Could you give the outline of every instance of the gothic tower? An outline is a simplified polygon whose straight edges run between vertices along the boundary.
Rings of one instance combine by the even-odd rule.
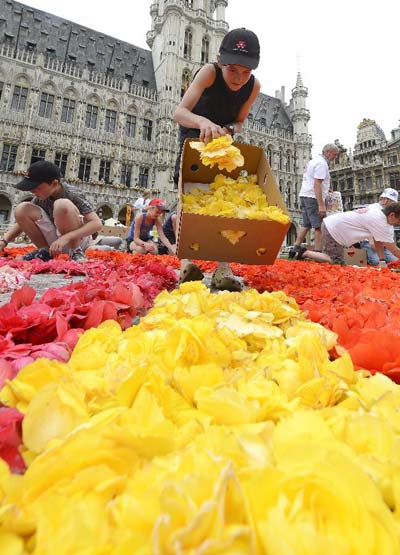
[[[215,61],[222,38],[228,30],[228,25],[225,19],[225,10],[228,0],[155,0],[150,7],[153,28],[147,33],[147,42],[152,51],[153,62],[158,94],[159,108],[157,147],[157,162],[156,177],[164,182],[168,181],[172,186],[172,171],[177,143],[177,127],[171,120],[173,112],[197,70],[205,63]]]
[[[301,176],[311,156],[311,150],[312,144],[308,129],[308,122],[310,118],[309,110],[306,107],[306,99],[308,95],[308,90],[303,84],[300,72],[297,75],[296,85],[292,90],[292,98],[290,102],[290,114],[293,125],[293,134],[296,145],[297,159],[297,166],[298,174]]]

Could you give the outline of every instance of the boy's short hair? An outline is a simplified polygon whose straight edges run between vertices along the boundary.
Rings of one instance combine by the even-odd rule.
[[[239,28],[232,30],[226,34],[222,41],[219,52],[219,62],[223,65],[240,65],[251,69],[255,69],[258,67],[260,58],[260,47],[257,35],[253,32],[244,28]]]

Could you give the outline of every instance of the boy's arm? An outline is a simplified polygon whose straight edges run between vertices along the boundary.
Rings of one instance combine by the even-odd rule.
[[[260,92],[261,88],[260,82],[255,78],[253,89],[251,94],[247,101],[243,104],[241,108],[236,122],[234,122],[235,127],[234,132],[237,133],[241,130],[243,123],[247,117],[253,104],[257,97]]]
[[[0,239],[0,252],[2,252],[6,246],[5,241],[8,243],[13,241],[22,231],[18,223],[15,223],[10,229],[5,232],[3,236],[4,240]]]
[[[177,214],[173,214],[171,218],[173,230],[176,238],[177,217]]]
[[[160,221],[156,221],[156,226],[158,233],[159,237],[161,241],[167,248],[170,252],[175,254],[175,248],[170,242],[166,236],[163,230],[162,225]]]
[[[213,64],[207,64],[199,71],[187,90],[174,113],[174,121],[183,126],[189,128],[200,129],[200,139],[205,142],[222,135],[226,135],[226,130],[203,116],[193,114],[192,111],[205,89],[209,87],[214,83],[216,74]]]
[[[139,215],[141,216],[136,217],[134,221],[134,227],[133,240],[136,245],[143,247],[145,247],[145,242],[140,239],[140,230],[144,215]]]
[[[384,260],[384,247],[386,247],[392,254],[398,258],[400,258],[400,250],[393,241],[393,243],[382,242],[375,240],[375,249],[378,255],[380,260]]]

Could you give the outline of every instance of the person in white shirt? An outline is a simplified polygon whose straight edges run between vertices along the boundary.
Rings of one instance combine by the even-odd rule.
[[[322,239],[322,252],[311,251],[302,246],[296,257],[298,259],[308,258],[315,261],[344,264],[344,254],[343,247],[349,247],[368,236],[373,238],[379,258],[379,267],[387,267],[384,258],[384,246],[396,257],[400,257],[400,250],[394,242],[393,225],[400,225],[400,202],[395,202],[381,210],[364,208],[353,211],[334,214],[325,218],[321,227]]]
[[[330,187],[330,176],[328,163],[336,158],[339,152],[338,146],[334,144],[327,144],[323,147],[322,154],[318,155],[309,162],[304,173],[302,185],[299,195],[302,213],[302,227],[300,228],[294,245],[289,252],[289,258],[294,258],[299,251],[307,233],[313,228],[314,232],[315,250],[321,250],[321,226],[323,218],[326,216],[326,209],[325,200],[328,194]]]
[[[139,197],[135,202],[133,206],[134,209],[138,212],[142,211],[149,203],[150,201],[150,196],[151,196],[150,192],[145,192],[142,197]]]
[[[386,188],[382,193],[379,198],[379,202],[368,205],[368,209],[377,209],[381,210],[387,206],[393,203],[398,201],[398,193],[395,189],[391,188]],[[371,237],[360,242],[360,247],[366,250],[367,256],[367,261],[369,265],[379,265],[379,257],[374,247],[374,243]],[[384,248],[384,258],[387,263],[397,260],[397,257],[392,254],[388,249]]]

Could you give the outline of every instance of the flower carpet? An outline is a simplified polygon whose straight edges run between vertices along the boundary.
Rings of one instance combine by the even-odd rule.
[[[157,257],[94,251],[85,265],[61,259],[25,263],[15,258],[22,250],[9,250],[0,264],[18,273],[18,288],[13,280],[7,282],[14,290],[10,302],[0,307],[0,377],[3,386],[0,395],[0,546],[0,554],[171,555],[229,554],[248,555],[398,555],[400,551],[400,387],[395,382],[400,379],[399,316],[399,275],[389,270],[364,269],[279,260],[272,266],[232,266],[250,288],[240,293],[212,293],[201,283],[189,283],[176,288],[178,260],[171,256]],[[34,273],[85,274],[82,281],[49,291],[36,300],[34,290],[24,283]],[[214,270],[215,263],[198,262],[205,273]]]

